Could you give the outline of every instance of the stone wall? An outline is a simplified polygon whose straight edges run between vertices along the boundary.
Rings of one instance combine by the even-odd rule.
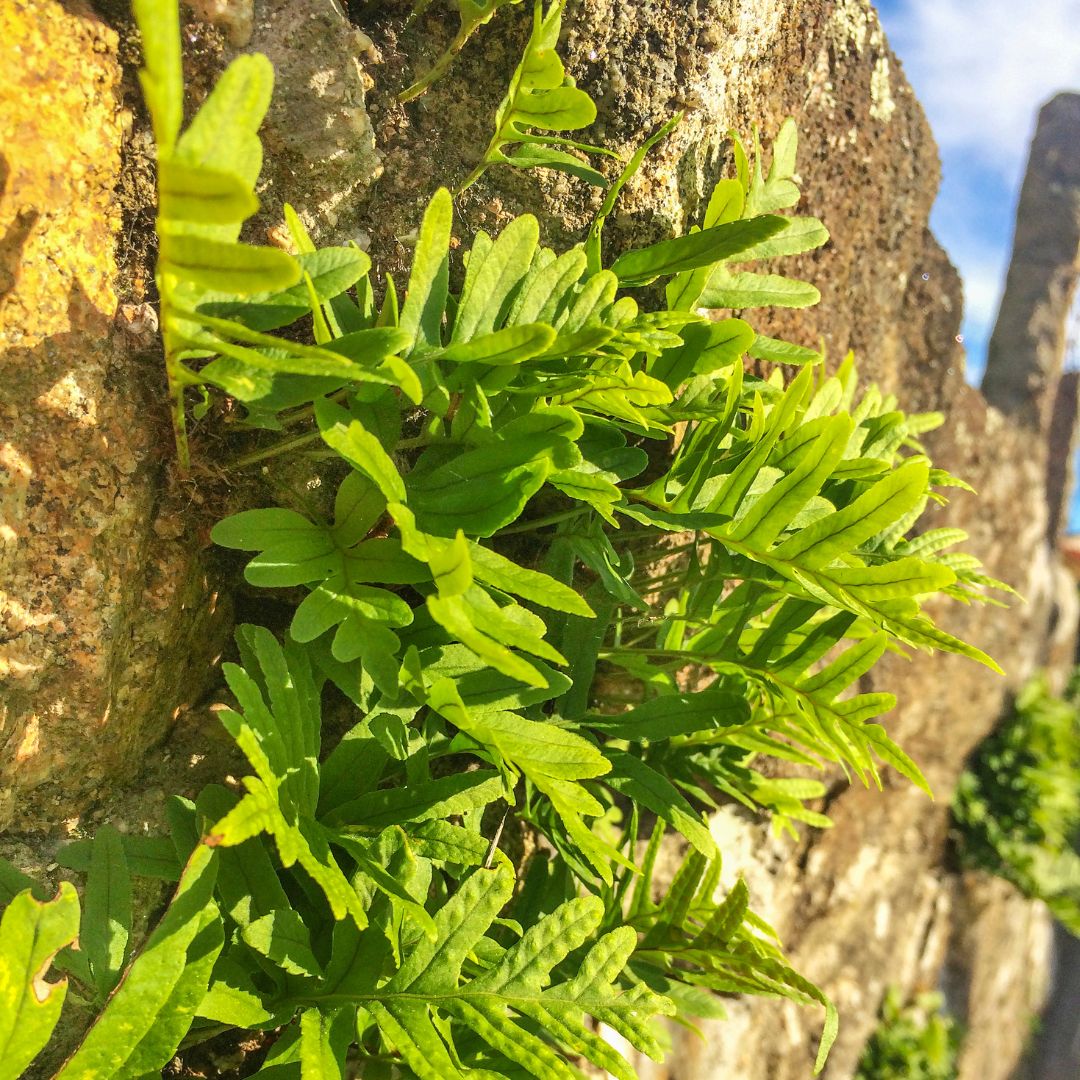
[[[34,0],[13,0],[0,8],[0,57],[6,74],[0,86],[0,788],[0,828],[47,829],[76,814],[106,786],[134,776],[145,754],[201,692],[226,627],[215,629],[216,597],[202,562],[203,540],[190,532],[186,508],[202,497],[193,485],[181,486],[170,474],[170,445],[154,336],[145,334],[145,314],[116,294],[122,209],[117,194],[125,132],[133,117],[122,109],[118,35],[85,7]]]
[[[844,1020],[829,1076],[849,1077],[887,986],[932,987],[945,966],[980,1049],[965,1059],[965,1078],[1004,1080],[1017,1057],[1045,967],[1046,917],[1005,889],[950,874],[943,864],[949,794],[967,754],[995,723],[1007,695],[1039,664],[1071,652],[1071,622],[1054,553],[1046,544],[1045,470],[1030,441],[963,382],[960,280],[926,226],[940,171],[932,134],[871,7],[865,0],[594,0],[569,5],[564,50],[570,69],[601,105],[593,138],[628,149],[680,108],[688,117],[631,184],[612,222],[611,245],[681,230],[728,162],[724,132],[758,125],[770,136],[787,114],[799,121],[805,209],[825,220],[834,240],[792,270],[822,287],[820,308],[774,320],[769,329],[812,344],[822,339],[834,360],[856,348],[862,369],[911,410],[942,409],[947,425],[928,441],[935,458],[982,493],[958,495],[933,523],[962,525],[990,572],[1013,583],[1029,600],[1006,612],[961,609],[937,613],[944,624],[1000,659],[1006,680],[955,656],[893,658],[876,677],[901,699],[890,729],[923,766],[939,797],[934,804],[889,776],[885,794],[835,782],[827,806],[837,828],[789,843],[771,840],[764,825],[727,812],[715,821],[729,875],[746,874],[758,909],[776,923],[796,965],[835,997]],[[24,864],[49,862],[52,836],[83,813],[139,828],[159,815],[164,795],[225,769],[224,745],[205,709],[232,605],[207,542],[206,523],[253,496],[215,469],[213,427],[194,430],[194,477],[175,475],[160,363],[144,303],[151,278],[146,125],[131,73],[136,54],[122,3],[105,0],[98,10],[54,0],[10,0],[0,11],[0,53],[11,76],[0,87],[0,142],[5,158],[0,216],[0,539],[5,563],[0,595],[0,827]],[[382,270],[401,275],[422,207],[438,183],[460,181],[488,141],[492,114],[527,34],[528,4],[508,9],[465,50],[450,77],[408,108],[393,97],[447,44],[454,22],[438,8],[409,26],[405,0],[363,5],[353,26],[330,0],[213,0],[186,29],[192,99],[245,41],[269,52],[277,67],[277,103],[266,128],[267,166],[253,238],[263,240],[287,196],[323,241],[359,240]],[[756,1080],[808,1077],[819,1016],[757,1000],[732,1003],[730,1020],[709,1029],[707,1043],[681,1038],[671,1065],[643,1076]],[[572,179],[511,174],[494,170],[462,199],[462,235],[538,208],[547,239],[579,238],[599,199]],[[48,93],[50,108],[25,109]]]

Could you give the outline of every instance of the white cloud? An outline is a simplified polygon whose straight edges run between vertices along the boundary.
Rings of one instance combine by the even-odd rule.
[[[944,169],[943,187],[932,225],[963,276],[971,378],[983,366],[983,352],[995,320],[1009,255],[1011,217],[1039,107],[1062,90],[1080,91],[1080,0],[878,0],[888,35],[926,112],[941,150]]]
[[[1012,182],[1020,177],[1038,106],[1059,90],[1080,90],[1080,0],[902,0],[901,10],[889,21],[892,41],[927,112],[944,154],[952,150],[971,153]]]
[[[1003,289],[1004,275],[1003,257],[1001,253],[980,253],[961,250],[953,254],[957,262],[963,268],[964,302],[965,321],[983,330],[982,338],[988,338],[997,314]]]

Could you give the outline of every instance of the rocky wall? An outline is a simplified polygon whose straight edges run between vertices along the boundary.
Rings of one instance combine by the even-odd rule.
[[[795,964],[836,999],[844,1020],[829,1076],[849,1077],[888,983],[911,989],[935,984],[946,958],[983,1050],[964,1076],[986,1080],[1007,1076],[1038,988],[1045,917],[1010,893],[979,893],[984,926],[1024,923],[1024,934],[960,938],[955,913],[971,911],[973,885],[943,868],[948,797],[966,755],[994,724],[1007,694],[1038,664],[1071,651],[1071,614],[1055,619],[1063,584],[1046,537],[1045,470],[1029,442],[963,382],[960,281],[926,226],[940,168],[925,117],[866,0],[571,0],[563,49],[570,69],[601,105],[592,138],[626,151],[680,108],[688,115],[632,183],[611,223],[609,245],[662,237],[685,227],[728,162],[725,131],[760,126],[769,137],[787,114],[799,121],[804,207],[827,224],[834,240],[792,270],[822,288],[820,307],[774,320],[768,329],[826,347],[833,360],[856,348],[862,369],[911,409],[942,409],[947,425],[928,441],[937,460],[982,492],[958,495],[933,524],[959,524],[971,533],[970,549],[1029,598],[1008,612],[963,609],[937,613],[944,625],[996,655],[1009,674],[1004,681],[960,657],[894,657],[877,677],[901,699],[891,730],[923,766],[939,797],[933,804],[890,776],[884,794],[835,781],[827,808],[837,827],[793,842],[771,840],[764,824],[727,812],[714,823],[730,875],[746,874],[758,909],[777,924]],[[217,581],[204,526],[275,476],[232,481],[215,466],[222,431],[209,423],[194,430],[195,474],[176,475],[152,314],[148,134],[132,75],[136,54],[123,3],[106,0],[96,9],[54,0],[9,0],[0,10],[0,57],[11,76],[0,87],[0,366],[0,538],[4,561],[0,591],[0,829],[49,833],[89,811],[137,829],[160,814],[163,796],[227,767],[205,706],[230,616],[230,592]],[[273,239],[287,197],[323,242],[355,239],[399,279],[423,205],[438,184],[462,180],[489,139],[492,115],[527,34],[529,4],[507,9],[468,46],[449,77],[409,107],[394,98],[447,44],[455,23],[438,4],[410,25],[406,0],[352,5],[354,23],[333,0],[200,0],[185,27],[192,105],[236,49],[258,46],[275,60],[278,93],[264,133],[268,159],[252,239]],[[697,1080],[794,1080],[809,1076],[818,1015],[757,1000],[732,1003],[730,1020],[709,1029],[706,1043],[681,1037],[670,1066],[642,1074]],[[599,196],[570,178],[493,170],[461,200],[461,236],[531,209],[551,243],[579,239]],[[22,838],[22,862],[48,862],[51,840]],[[982,979],[986,963],[1017,978]]]
[[[201,693],[220,643],[217,595],[184,512],[201,494],[169,478],[171,454],[152,311],[138,308],[116,292],[122,209],[117,195],[125,130],[133,118],[121,108],[117,34],[84,6],[35,0],[10,0],[0,13],[0,281],[0,828],[47,829],[77,814],[103,787],[134,776],[146,754]]]

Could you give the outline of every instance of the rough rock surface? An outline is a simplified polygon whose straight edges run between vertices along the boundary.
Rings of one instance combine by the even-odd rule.
[[[987,400],[1020,423],[1041,432],[1048,429],[1064,356],[1067,321],[1080,275],[1080,145],[1075,134],[1080,130],[1080,93],[1060,93],[1041,109],[1019,202],[1014,248],[999,316],[989,347],[987,372],[982,384]]]
[[[954,916],[954,946],[944,969],[944,985],[964,1008],[970,1030],[979,1033],[998,1029],[994,1039],[970,1038],[963,1043],[959,1074],[964,1078],[1012,1076],[1033,1032],[1033,1020],[1046,998],[1051,967],[1052,921],[1044,906],[1027,902],[1010,884],[1000,879],[974,874],[964,876]],[[1021,1022],[1001,1022],[1015,1015]],[[1001,942],[1009,942],[1009,948],[1002,953]],[[953,975],[960,976],[953,986]]]
[[[688,117],[631,185],[612,222],[609,244],[661,237],[685,226],[727,163],[724,133],[758,124],[769,137],[789,113],[799,121],[805,206],[829,226],[834,242],[793,269],[823,290],[820,308],[773,321],[770,329],[826,346],[833,359],[857,348],[863,369],[911,409],[943,409],[947,427],[929,442],[937,460],[982,491],[979,499],[960,493],[934,524],[960,524],[971,533],[971,550],[1030,599],[1010,612],[939,611],[942,622],[1002,660],[1007,681],[954,656],[895,658],[879,677],[904,703],[891,720],[894,735],[922,763],[939,797],[935,804],[890,778],[885,795],[835,783],[827,808],[837,828],[790,843],[770,840],[763,825],[728,813],[716,822],[729,874],[746,873],[759,910],[777,924],[795,964],[834,996],[845,1019],[829,1075],[849,1077],[888,982],[910,989],[934,984],[947,956],[956,1000],[978,1028],[980,1057],[964,1064],[966,1079],[1007,1077],[1037,991],[1041,914],[1011,894],[958,880],[943,868],[948,797],[967,753],[995,722],[1005,697],[1039,663],[1070,650],[1072,616],[1057,618],[1058,638],[1048,634],[1061,583],[1046,536],[1044,470],[1018,432],[963,383],[959,280],[926,227],[939,170],[931,132],[866,0],[592,0],[569,5],[564,51],[570,69],[601,105],[593,138],[625,151],[681,107]],[[130,775],[173,722],[174,712],[200,694],[225,620],[204,566],[203,512],[189,512],[183,497],[221,504],[226,496],[210,483],[181,488],[170,479],[168,431],[159,366],[113,328],[119,215],[113,188],[140,192],[131,163],[145,151],[145,118],[134,108],[132,137],[122,145],[120,82],[116,35],[84,8],[51,0],[12,0],[0,9],[6,80],[0,90],[0,144],[10,156],[0,211],[1,468],[4,636],[0,643],[0,823],[46,828],[78,813]],[[528,4],[506,10],[471,42],[447,79],[407,108],[392,96],[434,61],[456,26],[439,4],[410,26],[406,0],[354,6],[361,36],[331,0],[213,0],[197,8],[219,25],[189,31],[193,85],[204,88],[246,33],[278,65],[278,97],[266,131],[265,231],[284,197],[296,204],[323,240],[362,239],[381,270],[402,271],[423,205],[435,187],[466,176],[490,136],[491,118],[527,33]],[[802,1080],[809,1075],[819,1016],[757,1000],[737,1003],[705,1044],[681,1040],[668,1067],[642,1075],[733,1080]],[[537,208],[548,241],[578,239],[599,198],[575,180],[501,169],[490,172],[461,201],[461,236]],[[187,719],[177,726],[170,764],[153,752],[138,796],[117,795],[110,811],[126,822],[154,816],[149,793],[196,761],[204,730]],[[144,211],[130,206],[120,254],[130,301],[148,279]],[[981,912],[963,939],[953,931],[974,896]],[[1033,975],[1031,979],[985,979],[986,966]],[[1020,921],[1031,931],[1002,938],[992,928]],[[54,94],[50,109],[26,110],[25,100]]]
[[[121,164],[122,121],[117,96],[120,79],[116,35],[85,8],[42,0],[15,0],[0,8],[0,39],[5,77],[0,88],[0,234],[0,642],[0,827],[45,828],[77,812],[105,781],[134,775],[144,755],[206,682],[214,601],[198,551],[180,512],[182,494],[162,491],[163,461],[168,449],[157,362],[139,351],[139,312],[117,313],[115,248],[121,217],[114,195]]]
[[[1056,544],[1069,525],[1070,501],[1074,485],[1074,465],[1075,435],[1080,417],[1080,371],[1070,370],[1063,373],[1057,388],[1048,436],[1050,450],[1047,471],[1047,499],[1049,510],[1047,537],[1050,544]]]
[[[372,45],[362,32],[348,24],[328,0],[262,0],[256,6],[250,49],[267,54],[277,74],[275,95],[262,132],[266,157],[270,163],[259,191],[266,224],[280,223],[282,202],[292,202],[317,239],[333,237],[336,242],[359,238],[360,196],[382,172],[371,123],[365,107],[365,88],[371,81],[363,69]]]

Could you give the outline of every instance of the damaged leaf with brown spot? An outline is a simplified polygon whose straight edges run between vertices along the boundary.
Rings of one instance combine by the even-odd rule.
[[[54,957],[61,949],[75,941],[79,927],[79,905],[75,886],[65,881],[53,901],[43,903],[35,900],[29,891],[20,892],[5,910],[0,927],[0,1080],[12,1080],[20,1075],[45,1045],[58,1020],[67,991],[67,979],[52,983],[46,980]]]

